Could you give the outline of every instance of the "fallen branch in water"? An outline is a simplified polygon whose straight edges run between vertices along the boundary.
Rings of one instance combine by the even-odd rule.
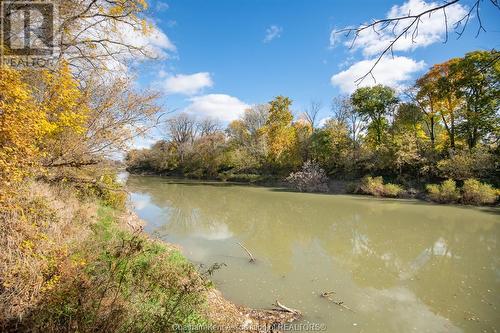
[[[273,305],[279,308],[283,311],[299,315],[301,315],[301,312],[298,310],[291,308],[287,307],[282,304],[277,300],[276,301]]]
[[[352,312],[355,312],[351,308],[345,305],[343,301],[336,301],[331,297],[335,292],[333,291],[329,291],[331,292],[324,292],[320,294],[320,296],[327,299],[337,305],[343,308]]]
[[[331,292],[325,292],[320,295],[321,297],[326,298],[331,298],[329,297],[335,293],[334,291],[329,291]]]
[[[354,310],[353,310],[349,307],[345,306],[343,301],[336,301],[332,300],[333,303],[346,309],[347,310],[352,311],[350,312],[354,312]]]
[[[239,242],[237,244],[245,250],[248,255],[249,255],[250,259],[249,261],[251,262],[255,262],[256,261],[255,259],[249,250]]]

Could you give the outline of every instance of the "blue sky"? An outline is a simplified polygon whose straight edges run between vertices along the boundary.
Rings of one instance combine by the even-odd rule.
[[[423,0],[391,1],[264,0],[157,0],[150,2],[149,17],[154,21],[157,29],[169,39],[170,45],[164,53],[164,58],[141,66],[137,74],[139,85],[145,87],[153,87],[165,93],[163,104],[168,108],[195,114],[200,117],[209,116],[219,118],[223,123],[236,118],[243,108],[256,103],[264,103],[281,94],[288,96],[294,101],[293,109],[298,115],[312,100],[322,102],[323,109],[320,117],[328,117],[331,98],[352,91],[354,81],[378,53],[378,47],[384,42],[374,40],[372,35],[366,35],[352,51],[343,43],[347,40],[331,39],[332,30],[347,26],[360,24],[374,18],[385,18],[393,7],[393,13],[416,10],[431,3]],[[499,48],[500,35],[500,11],[494,8],[488,1],[484,1],[481,16],[487,31],[476,38],[477,21],[473,20],[462,38],[457,41],[452,31],[447,44],[443,44],[444,32],[439,26],[442,19],[436,15],[425,27],[415,46],[402,41],[395,53],[396,59],[381,65],[376,79],[398,88],[408,84],[431,65],[462,55],[470,50]],[[460,1],[462,5],[448,10],[449,21],[462,16],[474,1]]]

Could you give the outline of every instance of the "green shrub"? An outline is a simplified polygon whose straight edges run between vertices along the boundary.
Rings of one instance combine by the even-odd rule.
[[[348,182],[345,187],[345,192],[351,194],[357,194],[359,190],[360,184],[356,182]]]
[[[381,177],[376,177],[366,176],[360,181],[359,191],[364,194],[368,194],[376,196],[383,196],[384,190],[383,178]]]
[[[80,199],[85,200],[90,199],[91,201],[96,198],[105,205],[120,210],[124,208],[127,200],[127,195],[122,185],[118,182],[116,173],[112,172],[107,172],[93,180],[89,180],[85,178],[73,177],[63,177],[60,182],[70,185],[77,189],[77,192]]]
[[[390,183],[386,184],[383,183],[383,177],[377,177],[365,176],[361,181],[357,189],[356,189],[351,185],[347,190],[351,193],[361,193],[366,194],[383,197],[397,197],[404,192],[403,188],[399,185]]]
[[[383,194],[383,196],[390,197],[398,197],[402,192],[403,194],[403,188],[400,186],[396,184],[389,183],[384,185]]]
[[[237,174],[231,173],[219,173],[219,179],[223,181],[237,182],[248,183],[252,183],[257,182],[265,178],[264,176],[256,174],[247,174],[243,173],[241,174],[235,173]]]
[[[436,184],[430,184],[426,185],[426,189],[428,193],[428,198],[433,201],[441,203],[450,203],[458,201],[460,197],[460,193],[456,186],[456,181],[450,179],[443,181],[440,185]]]
[[[112,207],[116,209],[123,209],[126,203],[127,197],[126,193],[118,182],[116,178],[116,174],[106,174],[101,177],[100,180],[102,184],[99,191],[99,198],[103,201],[105,205]]]
[[[81,243],[72,255],[74,264],[67,266],[54,288],[46,292],[43,302],[40,306],[32,310],[30,317],[26,319],[31,327],[41,331],[64,331],[69,327],[82,332],[170,332],[173,325],[192,325],[207,324],[208,320],[204,313],[206,305],[205,291],[211,287],[209,281],[175,249],[163,243],[150,240],[139,231],[135,232],[122,229],[113,209],[101,206],[98,211],[99,221],[92,226],[93,234]]]
[[[478,205],[489,204],[495,203],[497,199],[497,190],[488,184],[482,183],[475,179],[467,179],[464,183],[462,190],[462,202],[468,204]]]

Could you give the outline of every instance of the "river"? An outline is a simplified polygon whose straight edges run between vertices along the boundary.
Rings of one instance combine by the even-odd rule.
[[[169,242],[180,245],[185,255],[193,262],[206,265],[223,262],[227,265],[216,272],[213,278],[215,285],[232,302],[258,308],[268,308],[277,300],[287,306],[301,310],[304,315],[303,323],[321,324],[327,332],[495,332],[500,330],[500,255],[498,243],[500,236],[500,210],[438,205],[409,200],[388,200],[359,196],[294,193],[281,189],[211,182],[200,182],[145,176],[129,176],[127,183],[134,211],[147,222],[144,230]],[[257,261],[250,264],[247,255],[238,242],[248,248]],[[329,299],[319,296],[324,292],[333,292]]]

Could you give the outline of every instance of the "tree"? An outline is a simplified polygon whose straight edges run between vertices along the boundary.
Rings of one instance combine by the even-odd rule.
[[[221,132],[221,126],[219,122],[215,119],[211,118],[207,118],[200,120],[197,124],[197,132],[201,137],[214,135],[215,134]]]
[[[179,145],[191,142],[195,139],[196,133],[196,124],[195,119],[184,113],[182,113],[177,116],[170,118],[166,123],[167,135],[170,140],[176,144]]]
[[[178,151],[180,157],[180,161],[181,165],[184,162],[185,156],[188,150],[194,141],[196,134],[197,126],[194,118],[184,113],[182,113],[177,116],[170,118],[166,123],[167,138],[169,138],[175,145]]]
[[[361,134],[365,128],[365,124],[364,117],[356,111],[349,96],[338,96],[332,100],[331,109],[333,114],[333,118],[339,122],[345,124],[349,130],[350,135],[354,150],[358,149]]]
[[[41,139],[49,129],[46,116],[40,107],[33,99],[28,85],[22,81],[20,73],[14,70],[5,67],[0,69],[0,190],[0,204],[9,193],[4,192],[13,190],[14,185],[22,180],[35,168],[39,165],[40,152],[39,147],[39,143]]]
[[[125,74],[125,67],[132,60],[155,58],[158,54],[156,49],[147,43],[147,36],[156,33],[152,24],[146,20],[145,12],[148,8],[147,0],[76,0],[72,1],[56,0],[59,11],[59,25],[57,29],[58,37],[56,42],[60,52],[60,59],[68,62],[76,75],[81,79],[88,79],[90,74],[103,75],[104,71],[108,74]]]
[[[270,104],[257,104],[246,110],[240,119],[234,121],[229,124],[226,132],[229,138],[229,144],[230,150],[227,155],[230,164],[240,171],[245,170],[255,170],[264,164],[268,156],[267,141],[265,130],[265,126],[269,117]]]
[[[450,148],[455,149],[456,129],[456,124],[459,114],[461,101],[457,96],[455,92],[455,86],[453,79],[450,75],[450,66],[459,60],[455,58],[447,61],[441,64],[436,64],[423,76],[417,80],[416,86],[418,90],[416,96],[416,100],[421,110],[425,113],[429,131],[431,134],[431,142],[434,147],[436,123],[435,117],[439,116],[448,134]]]
[[[256,135],[258,131],[260,131],[265,125],[269,117],[270,108],[270,104],[257,104],[246,110],[245,111],[241,120],[248,131],[252,136]]]
[[[437,107],[444,125],[448,134],[450,142],[450,146],[453,150],[455,148],[456,130],[456,124],[459,114],[462,100],[456,95],[454,77],[450,76],[450,67],[459,60],[455,58],[441,64],[435,65],[431,68],[431,75],[437,76],[437,84],[436,88],[438,97],[437,103]]]
[[[315,101],[311,101],[311,102],[308,108],[307,107],[305,111],[303,114],[305,119],[308,123],[310,127],[314,130],[316,127],[317,118],[322,107],[321,102]]]
[[[275,166],[282,166],[294,161],[290,160],[292,149],[295,145],[295,133],[294,128],[292,125],[293,116],[289,109],[292,102],[288,97],[279,96],[270,102],[270,108],[269,115],[264,130],[267,139],[268,153],[268,161]]]
[[[417,137],[413,133],[409,132],[404,132],[394,137],[394,143],[395,153],[394,151],[395,159],[395,164],[399,171],[399,175],[403,175],[403,168],[408,167],[415,169],[415,165],[422,160],[418,150]]]
[[[380,146],[383,142],[383,136],[387,126],[387,121],[386,117],[397,103],[398,101],[395,92],[392,88],[381,85],[377,85],[372,87],[363,87],[356,90],[351,97],[352,103],[359,114],[370,119],[371,120],[370,129],[374,131],[375,135],[375,142],[376,146]]]
[[[346,124],[335,119],[332,119],[327,122],[323,128],[317,130],[312,134],[310,147],[311,153],[311,157],[320,163],[330,173],[339,173],[347,171],[349,165],[351,165],[355,161],[350,154],[353,148],[349,134],[349,130]]]
[[[417,80],[415,86],[411,89],[407,90],[406,93],[410,98],[419,108],[424,115],[423,120],[427,129],[432,148],[435,148],[436,134],[436,126],[439,121],[436,108],[437,98],[437,92],[434,86],[434,81],[432,77],[427,74]]]
[[[152,128],[157,126],[161,119],[166,113],[161,112],[161,108],[157,102],[160,94],[153,91],[141,91],[136,89],[131,82],[123,78],[119,78],[107,83],[100,81],[90,81],[86,86],[83,92],[89,96],[90,109],[89,120],[87,126],[86,139],[90,155],[100,155],[109,156],[128,150],[133,138],[143,135]]]
[[[496,51],[476,51],[467,54],[462,58],[451,63],[449,76],[452,83],[455,95],[464,102],[459,105],[461,106],[459,130],[466,141],[469,149],[474,148],[480,140],[484,139],[490,134],[495,132],[498,133],[500,123],[498,115],[500,95],[500,52]]]
[[[400,103],[397,108],[394,121],[394,130],[402,132],[403,131],[408,131],[416,137],[418,133],[421,129],[421,125],[423,121],[423,114],[420,108],[416,105],[412,103]]]

